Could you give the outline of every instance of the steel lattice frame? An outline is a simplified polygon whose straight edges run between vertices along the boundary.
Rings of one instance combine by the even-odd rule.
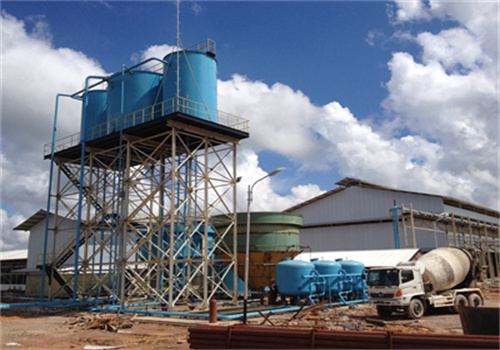
[[[404,247],[417,247],[416,238],[416,231],[429,231],[445,235],[448,247],[464,248],[476,251],[479,257],[483,272],[482,279],[487,280],[486,274],[492,279],[500,276],[500,228],[497,223],[480,220],[469,217],[463,217],[452,213],[445,217],[431,213],[414,210],[411,203],[408,208],[402,207],[402,214],[399,214],[403,231]]]
[[[55,199],[56,223],[52,229],[55,237],[51,253],[47,255],[47,274],[53,278],[63,275],[67,268],[66,262],[70,256],[75,256],[74,267],[77,271],[72,280],[66,277],[65,289],[79,299],[85,301],[98,296],[108,296],[116,303],[124,305],[139,297],[166,304],[169,310],[189,300],[201,302],[202,307],[208,307],[209,300],[216,295],[236,302],[237,278],[230,286],[223,282],[228,273],[236,273],[236,147],[240,140],[169,119],[166,129],[147,138],[121,133],[115,146],[101,149],[81,143],[83,158],[73,159],[54,158],[58,171]],[[56,242],[65,221],[78,221],[77,233],[56,252]],[[210,216],[226,214],[230,224],[221,232],[210,226]]]

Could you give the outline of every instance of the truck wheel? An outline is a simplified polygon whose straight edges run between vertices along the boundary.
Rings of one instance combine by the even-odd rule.
[[[457,294],[455,300],[454,306],[454,310],[457,314],[458,312],[459,306],[468,306],[468,301],[466,297],[462,294]]]
[[[471,293],[468,297],[468,305],[472,307],[480,307],[483,305],[483,301],[480,295],[476,293]]]
[[[379,306],[378,304],[377,309],[378,315],[381,317],[387,317],[391,316],[392,312],[392,311],[391,307],[385,306]]]
[[[409,317],[415,319],[421,318],[424,315],[425,311],[425,307],[423,303],[420,299],[415,298],[411,300],[409,305],[406,309],[406,312]]]

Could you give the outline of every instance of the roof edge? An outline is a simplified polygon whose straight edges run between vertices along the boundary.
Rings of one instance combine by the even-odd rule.
[[[457,199],[452,197],[435,194],[431,194],[422,192],[403,190],[385,186],[359,179],[346,177],[336,183],[339,187],[303,202],[283,211],[290,212],[301,208],[312,203],[353,186],[358,187],[375,189],[391,191],[428,196],[438,198],[442,198],[444,204],[471,211],[493,217],[500,218],[500,212],[490,208],[485,207],[469,202]]]

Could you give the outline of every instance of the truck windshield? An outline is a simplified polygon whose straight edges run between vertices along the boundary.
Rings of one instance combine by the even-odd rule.
[[[370,286],[395,286],[399,285],[398,270],[396,269],[388,269],[386,270],[370,270],[368,274],[367,285]]]

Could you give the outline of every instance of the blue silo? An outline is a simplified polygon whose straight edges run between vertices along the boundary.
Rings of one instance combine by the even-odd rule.
[[[106,90],[91,90],[83,95],[81,123],[81,140],[89,141],[102,136],[106,133],[106,129],[107,107],[108,95]]]
[[[164,57],[164,61],[169,62],[164,67],[163,96],[162,100],[165,101],[179,97],[178,101],[174,100],[174,104],[179,106],[178,111],[203,119],[217,122],[217,62],[212,54],[196,51],[184,51],[170,53]],[[179,96],[177,96],[177,65],[179,65]]]
[[[153,105],[161,101],[159,97],[159,89],[162,75],[157,73],[146,71],[126,71],[123,73],[117,73],[110,78],[107,90],[108,96],[107,123],[108,121],[111,131],[115,131],[120,130],[146,122],[152,119],[153,115]],[[130,113],[137,112],[133,114]]]

